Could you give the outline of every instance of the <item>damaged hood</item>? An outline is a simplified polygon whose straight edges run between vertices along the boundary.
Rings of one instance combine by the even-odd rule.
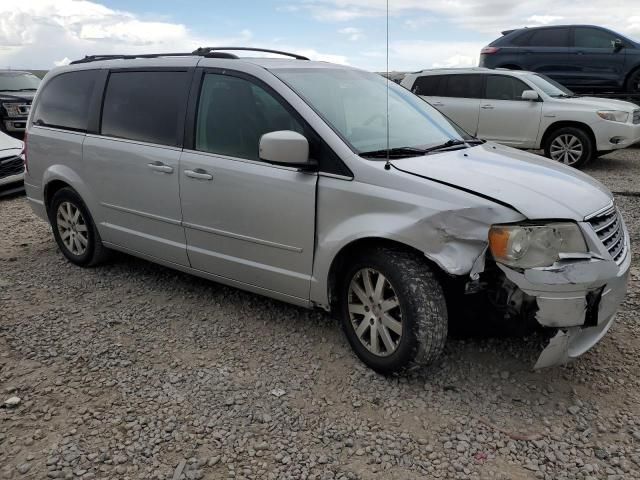
[[[475,147],[392,161],[393,166],[406,173],[443,183],[489,198],[512,207],[531,220],[544,219],[570,219],[580,222],[587,216],[609,205],[613,198],[608,189],[591,177],[577,170],[539,156],[489,142]]]

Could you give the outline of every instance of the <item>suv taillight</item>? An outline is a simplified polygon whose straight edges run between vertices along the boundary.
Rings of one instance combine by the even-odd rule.
[[[485,47],[481,50],[481,54],[493,54],[497,53],[500,49],[501,48],[493,47]]]
[[[22,157],[24,164],[26,172],[28,173],[28,169],[27,148],[27,134],[26,130],[25,130],[23,142],[23,147],[22,151],[20,155]]]

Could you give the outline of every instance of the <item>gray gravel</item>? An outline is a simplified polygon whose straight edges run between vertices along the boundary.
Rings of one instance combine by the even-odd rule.
[[[126,256],[116,256],[110,264],[89,271],[70,265],[57,250],[47,226],[33,216],[23,196],[0,200],[0,478],[167,479],[233,478],[272,479],[617,479],[640,478],[640,367],[638,313],[640,270],[634,261],[629,294],[615,326],[602,343],[571,366],[538,372],[529,370],[541,347],[542,339],[469,338],[449,340],[441,363],[405,378],[383,378],[361,365],[332,318],[209,282]],[[609,154],[586,170],[620,194],[617,199],[630,228],[637,260],[640,241],[640,149]],[[16,405],[3,405],[11,396],[20,398]]]

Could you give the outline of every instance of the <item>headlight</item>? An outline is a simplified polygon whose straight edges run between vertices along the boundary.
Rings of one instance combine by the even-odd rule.
[[[567,222],[563,223],[552,223],[544,225],[493,225],[489,232],[489,243],[490,249],[496,261],[506,265],[518,268],[527,268],[551,266],[560,258],[560,254],[567,253],[587,253],[587,247],[583,236],[577,224]]]
[[[8,115],[10,117],[17,117],[21,115],[19,107],[19,104],[11,103],[4,103],[2,104]]]
[[[605,111],[598,111],[597,114],[599,116],[603,119],[611,121],[624,123],[628,121],[629,116],[629,112],[619,111],[607,110]]]

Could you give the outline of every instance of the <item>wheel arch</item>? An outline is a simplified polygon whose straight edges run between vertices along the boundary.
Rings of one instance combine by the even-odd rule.
[[[441,266],[422,251],[405,243],[392,239],[381,237],[364,237],[353,240],[342,247],[334,257],[330,266],[327,279],[327,296],[329,303],[329,309],[333,312],[337,303],[337,294],[341,276],[340,274],[349,266],[349,259],[354,253],[369,249],[376,247],[387,247],[399,249],[412,253],[423,258],[426,265],[428,265],[439,280],[452,276],[441,268]]]
[[[72,169],[64,165],[53,165],[45,171],[43,178],[43,200],[45,207],[48,211],[50,201],[55,193],[62,188],[68,187],[74,190],[81,198],[91,213],[95,208],[94,200],[94,196],[91,191],[78,174]]]
[[[640,63],[629,69],[629,71],[625,77],[622,87],[624,91],[628,91],[628,83],[632,76],[638,72],[640,71]],[[640,90],[639,92],[636,93],[640,93]],[[629,92],[632,93],[634,92]]]
[[[540,148],[544,148],[550,136],[558,129],[567,127],[578,128],[585,131],[585,132],[589,137],[593,144],[594,151],[597,150],[597,142],[595,134],[589,125],[585,123],[577,121],[567,120],[561,120],[553,123],[548,126],[543,134],[541,138],[540,144]]]

